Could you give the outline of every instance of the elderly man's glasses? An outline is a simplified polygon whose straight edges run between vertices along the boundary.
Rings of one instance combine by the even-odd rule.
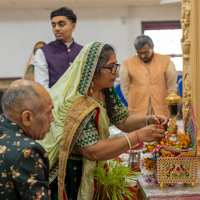
[[[110,67],[105,67],[107,66],[101,68],[104,68],[109,69],[111,74],[115,74],[118,69],[119,71],[119,69],[121,65],[119,64],[115,64],[114,66]]]

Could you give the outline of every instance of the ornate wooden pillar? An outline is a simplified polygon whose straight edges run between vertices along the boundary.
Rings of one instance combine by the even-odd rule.
[[[190,0],[182,0],[181,20],[182,34],[181,44],[183,53],[183,75],[183,98],[191,98],[191,77],[192,75],[190,53],[191,42],[190,29]],[[187,100],[183,100],[183,110],[182,108],[183,116],[183,121],[185,121],[186,116],[189,105],[189,101]]]
[[[183,55],[183,98],[191,98],[193,102],[194,110],[196,115],[197,129],[198,147],[200,144],[200,130],[199,132],[200,124],[200,11],[199,13],[200,7],[200,0],[182,0],[181,22],[182,30],[183,35],[181,40]],[[183,120],[185,119],[187,111],[189,105],[189,101],[185,100],[183,102]],[[198,148],[198,167],[200,170],[200,148]]]

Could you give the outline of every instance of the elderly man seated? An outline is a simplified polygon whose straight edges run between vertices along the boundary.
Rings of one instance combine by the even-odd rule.
[[[46,133],[50,131],[50,123],[55,120],[52,113],[53,103],[49,94],[43,86],[35,82],[26,80],[19,80],[14,82],[13,82],[4,94],[2,98],[2,106],[4,114],[0,121],[0,199],[21,199],[25,200],[32,199],[43,200],[50,199],[50,192],[48,184],[49,178],[49,163],[47,154],[43,147],[34,140],[41,140],[45,138]]]

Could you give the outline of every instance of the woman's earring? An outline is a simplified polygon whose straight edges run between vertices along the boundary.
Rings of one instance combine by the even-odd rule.
[[[90,92],[92,93],[93,92],[92,87],[94,86],[94,82],[92,81],[91,80],[90,87]]]
[[[93,87],[94,86],[94,82],[92,81],[91,80],[90,87]]]

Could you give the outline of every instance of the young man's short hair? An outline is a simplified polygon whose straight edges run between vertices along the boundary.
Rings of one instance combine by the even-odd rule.
[[[51,12],[51,20],[53,17],[60,16],[64,16],[69,20],[70,20],[74,23],[76,23],[77,19],[76,15],[74,14],[73,10],[67,7],[62,7],[58,9]]]

